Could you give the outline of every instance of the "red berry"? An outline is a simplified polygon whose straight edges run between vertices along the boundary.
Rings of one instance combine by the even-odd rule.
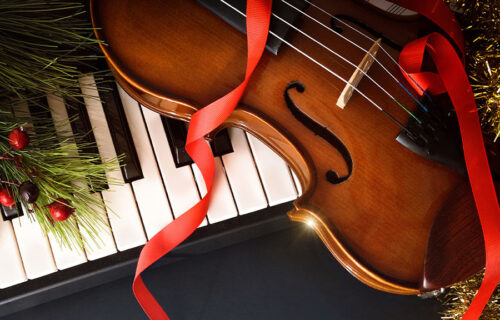
[[[74,209],[69,206],[69,202],[65,199],[61,198],[59,198],[54,202],[49,205],[49,211],[52,218],[58,221],[63,221],[67,219],[74,211]]]
[[[12,208],[14,206],[15,202],[12,192],[9,188],[3,188],[1,189],[0,190],[0,203],[4,206]]]
[[[10,145],[17,149],[23,149],[28,145],[30,140],[28,134],[20,128],[15,128],[17,129],[13,129],[9,134],[9,136],[10,142],[9,140]]]

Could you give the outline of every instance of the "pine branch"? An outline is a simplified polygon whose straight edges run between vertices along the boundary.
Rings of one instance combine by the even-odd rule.
[[[78,87],[78,78],[81,74],[81,69],[92,70],[92,65],[97,59],[102,57],[97,45],[98,41],[93,37],[91,25],[85,15],[84,6],[79,2],[27,0],[19,1],[0,0],[0,97],[9,99],[10,105],[37,95],[54,92],[67,98],[80,94]]]
[[[99,232],[107,228],[107,224],[97,212],[104,209],[104,205],[100,198],[92,196],[91,189],[95,192],[103,191],[103,187],[108,183],[117,183],[117,181],[108,181],[104,172],[117,169],[119,159],[115,159],[101,163],[98,155],[78,152],[77,142],[81,150],[94,145],[84,142],[84,136],[76,136],[69,132],[65,133],[62,128],[68,128],[68,123],[52,123],[52,119],[40,118],[35,116],[14,118],[6,110],[0,110],[0,154],[8,158],[21,158],[22,169],[17,166],[15,161],[0,160],[0,177],[4,180],[19,184],[25,181],[30,181],[36,184],[40,190],[40,194],[37,200],[33,205],[25,202],[20,196],[15,187],[10,186],[16,200],[32,211],[31,217],[37,221],[45,233],[52,233],[61,245],[69,247],[81,247],[87,245],[81,237],[79,228],[90,235],[90,239],[99,245],[101,241],[98,237]],[[9,132],[17,127],[29,125],[37,122],[36,133],[29,129],[30,141],[29,146],[21,150],[10,148],[8,136]],[[48,206],[58,198],[67,199],[76,210],[72,218],[65,221],[54,221],[49,214]],[[28,173],[33,173],[32,178]]]

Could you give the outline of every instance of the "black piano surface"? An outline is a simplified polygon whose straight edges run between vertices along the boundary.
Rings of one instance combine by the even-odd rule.
[[[266,319],[357,320],[365,319],[414,320],[438,320],[440,305],[433,299],[423,299],[412,296],[400,296],[380,292],[366,286],[354,278],[336,262],[313,232],[304,225],[292,223],[294,227],[207,253],[193,256],[178,262],[148,270],[144,275],[144,280],[173,320],[231,319],[242,320]],[[131,288],[132,274],[120,279],[1,318],[2,320],[113,319],[147,319],[133,297]]]
[[[0,290],[0,317],[61,298],[89,288],[95,287],[123,277],[134,275],[136,265],[142,246],[140,246],[93,261],[87,262],[78,266],[56,272],[40,278],[28,281]],[[197,230],[185,241],[156,263],[153,268],[159,266],[176,262],[241,242],[291,227],[292,223],[285,214],[292,206],[291,202],[288,202],[215,224],[210,225]]]

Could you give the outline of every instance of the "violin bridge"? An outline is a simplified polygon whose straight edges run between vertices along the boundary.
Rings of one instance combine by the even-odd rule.
[[[354,87],[357,87],[363,76],[363,75],[367,73],[374,61],[374,57],[375,57],[378,51],[379,46],[381,42],[380,37],[371,47],[363,58],[362,60],[351,76],[349,80],[350,85],[346,84],[336,103],[336,105],[342,109],[344,109],[348,102],[354,92]]]

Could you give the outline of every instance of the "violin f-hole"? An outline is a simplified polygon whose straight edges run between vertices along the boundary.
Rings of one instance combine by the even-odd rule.
[[[332,132],[328,128],[321,125],[315,121],[302,111],[300,109],[289,95],[289,90],[294,89],[301,93],[305,92],[305,85],[300,82],[296,81],[288,84],[284,92],[284,96],[286,104],[293,116],[307,128],[322,138],[335,148],[342,156],[348,168],[348,174],[344,176],[339,176],[337,172],[333,170],[328,170],[325,175],[327,181],[333,184],[338,184],[344,182],[351,176],[353,169],[353,161],[348,149],[340,139]]]

